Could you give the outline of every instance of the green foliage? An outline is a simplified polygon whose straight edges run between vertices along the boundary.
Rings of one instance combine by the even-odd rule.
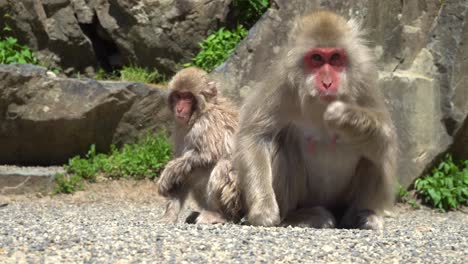
[[[75,184],[81,182],[77,179],[89,181],[94,183],[99,175],[104,177],[113,179],[122,178],[142,179],[146,178],[153,179],[157,177],[171,157],[172,147],[168,139],[166,131],[151,135],[149,134],[139,139],[136,144],[126,144],[119,150],[115,146],[111,146],[111,150],[109,154],[98,154],[93,144],[87,154],[84,158],[77,156],[69,160],[69,164],[65,166],[68,175],[57,178],[58,192],[71,193],[78,189],[74,188]]]
[[[13,37],[7,35],[13,30],[8,25],[4,25],[3,30],[3,36],[0,37],[0,64],[20,63],[24,64],[27,63],[34,64],[38,64],[38,61],[29,47],[19,44],[17,39]],[[3,18],[10,18],[9,14],[5,14]]]
[[[102,169],[105,162],[108,156],[104,154],[96,154],[96,149],[94,143],[90,148],[84,159],[78,156],[74,157],[75,158],[70,159],[68,165],[65,166],[66,171],[90,182],[95,182],[98,174]]]
[[[115,72],[110,73],[106,72],[103,68],[98,68],[96,72],[94,77],[93,78],[97,80],[104,80],[117,79]]]
[[[412,198],[411,197],[410,193],[404,187],[399,184],[398,185],[397,195],[398,197],[398,202],[403,203],[407,203],[413,207],[415,209],[419,209],[420,207],[420,206],[416,200]]]
[[[116,178],[122,177],[127,178],[142,179],[146,178],[153,179],[161,172],[165,165],[169,160],[171,156],[171,145],[165,135],[161,134],[155,137],[149,136],[145,137],[136,144],[130,145],[125,145],[120,151],[113,146],[111,152],[106,162],[102,162],[104,172],[107,177]]]
[[[55,177],[55,183],[56,183],[54,191],[53,191],[55,194],[62,193],[70,194],[83,189],[83,180],[80,176],[76,175],[58,174]]]
[[[0,38],[0,64],[21,63],[25,64],[26,63],[34,64],[38,64],[38,61],[29,47],[18,44],[18,39],[11,37],[6,37],[4,38]]]
[[[437,168],[433,169],[432,174],[423,178],[417,179],[414,185],[418,195],[420,195],[425,202],[434,207],[442,211],[446,211],[452,209],[457,209],[459,206],[468,204],[467,200],[468,194],[468,160],[458,163],[454,162],[451,156],[447,155]]]
[[[232,30],[225,29],[224,27],[221,28],[216,32],[212,34],[205,40],[199,46],[203,49],[193,58],[191,63],[185,64],[186,67],[191,66],[196,66],[201,68],[209,72],[222,63],[229,57],[241,39],[247,35],[247,30],[243,26],[239,26]]]
[[[217,31],[206,38],[203,42],[199,44],[202,49],[189,63],[184,64],[184,67],[195,66],[199,67],[209,72],[224,62],[232,53],[237,45],[248,33],[247,29],[251,27],[260,17],[270,5],[270,0],[234,0],[233,2],[237,15],[237,27],[232,29],[227,29],[222,27]]]
[[[262,15],[270,5],[270,0],[233,0],[233,4],[238,13],[238,23],[245,26],[246,28],[250,28]]]
[[[397,189],[398,195],[398,197],[400,201],[401,201],[408,197],[409,196],[409,192],[402,186],[399,183],[398,187],[398,191]]]
[[[123,81],[131,81],[147,83],[157,83],[165,80],[164,76],[160,74],[157,70],[150,71],[149,69],[133,65],[129,65],[131,66],[124,66],[122,70],[120,70],[120,74],[122,82]]]
[[[413,209],[420,209],[421,207],[419,203],[414,199],[408,199],[407,202]]]

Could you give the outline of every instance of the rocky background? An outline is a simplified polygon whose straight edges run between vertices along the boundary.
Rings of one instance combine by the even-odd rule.
[[[263,76],[285,41],[293,17],[317,8],[329,8],[347,17],[361,20],[379,63],[380,87],[384,92],[398,130],[401,148],[399,179],[406,187],[449,150],[458,158],[468,159],[468,16],[468,2],[464,0],[388,0],[384,1],[364,0],[296,0],[274,0],[271,7],[249,33],[230,58],[211,74],[223,82],[224,93],[239,103]],[[10,17],[0,17],[0,24],[7,22],[13,29],[17,38],[37,51],[42,62],[67,72],[78,71],[93,73],[99,67],[106,69],[131,62],[142,66],[155,67],[163,73],[171,74],[197,53],[199,42],[221,25],[228,23],[232,9],[231,1],[191,0],[140,1],[126,0],[0,0],[0,14],[9,13]],[[56,77],[44,68],[18,65],[0,65],[0,163],[31,165],[61,164],[73,155],[86,153],[89,145],[96,142],[99,151],[106,151],[110,144],[131,142],[144,131],[167,127],[170,118],[165,107],[165,90],[136,83],[103,82]]]
[[[10,15],[5,17],[0,16],[0,25],[7,23],[21,42],[26,43],[36,51],[41,61],[51,66],[62,69],[66,72],[81,71],[92,73],[99,67],[109,70],[114,66],[120,66],[130,63],[145,67],[155,67],[162,73],[174,73],[178,64],[188,62],[199,49],[198,43],[225,21],[229,11],[228,6],[231,0],[68,0],[0,0],[0,14]]]

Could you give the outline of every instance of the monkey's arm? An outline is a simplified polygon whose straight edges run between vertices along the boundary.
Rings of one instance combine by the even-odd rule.
[[[164,196],[168,196],[171,191],[177,186],[181,185],[195,168],[206,166],[214,163],[215,161],[214,157],[209,153],[205,153],[194,150],[188,150],[179,157],[174,159],[167,163],[164,170],[161,174],[159,178],[158,185],[158,190],[160,194]]]
[[[192,128],[190,133],[186,136],[188,144],[187,143],[187,148],[182,154],[182,155],[172,160],[167,164],[158,181],[158,190],[161,195],[168,196],[171,191],[176,187],[186,182],[191,175],[194,169],[212,166],[218,161],[221,155],[224,138],[224,134],[218,131],[212,126],[203,123],[208,120],[200,119],[198,123]]]
[[[274,226],[280,224],[280,214],[273,186],[273,179],[271,161],[272,163],[272,149],[271,147],[273,143],[268,136],[258,137],[240,136],[238,145],[239,151],[235,161],[237,166],[240,182],[247,208],[247,219],[250,224],[261,226]]]
[[[371,160],[381,160],[381,155],[385,155],[386,152],[385,147],[395,145],[396,135],[388,115],[383,112],[341,102],[337,101],[329,105],[324,115],[325,121],[328,127],[337,132],[339,137],[348,142],[364,145],[365,157]]]

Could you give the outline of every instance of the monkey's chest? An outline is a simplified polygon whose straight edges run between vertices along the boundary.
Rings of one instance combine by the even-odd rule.
[[[341,193],[348,185],[354,175],[356,168],[361,156],[353,146],[341,141],[336,135],[320,133],[320,134],[309,133],[305,132],[301,142],[303,158],[307,173],[306,181],[304,186],[307,186],[308,191],[320,195],[320,193],[325,191],[327,195],[321,199],[326,200]]]

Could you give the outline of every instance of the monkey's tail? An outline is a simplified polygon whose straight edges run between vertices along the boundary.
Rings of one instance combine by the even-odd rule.
[[[212,171],[208,188],[208,197],[213,206],[219,210],[224,216],[234,222],[239,222],[243,215],[240,190],[238,184],[237,174],[232,165],[231,161],[226,159],[220,159]]]

